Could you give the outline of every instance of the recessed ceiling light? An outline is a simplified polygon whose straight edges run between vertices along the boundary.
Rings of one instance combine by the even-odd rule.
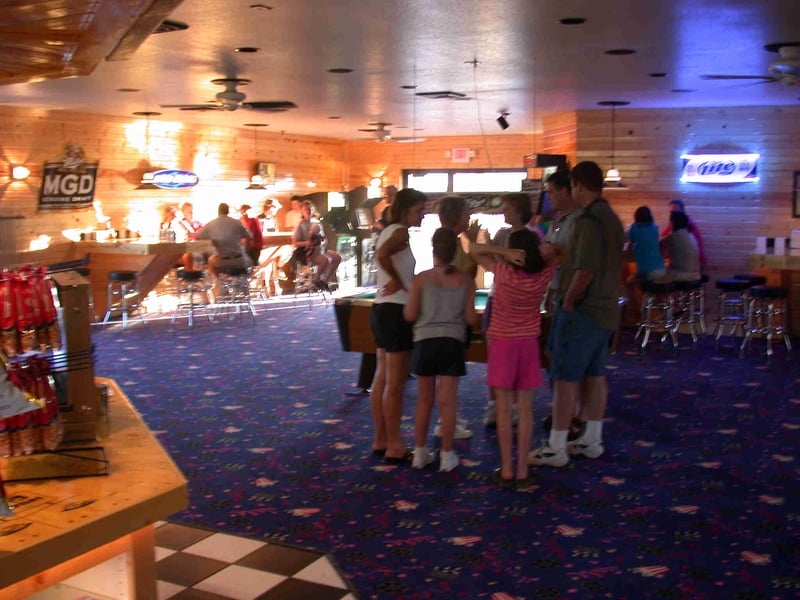
[[[256,53],[260,51],[260,48],[256,47],[237,47],[239,48],[235,48],[235,52],[240,53]]]
[[[596,105],[603,106],[611,106],[615,107],[620,106],[625,106],[630,104],[630,101],[615,100],[607,100],[605,101],[598,101]]]
[[[637,50],[622,48],[618,49],[613,49],[605,51],[605,54],[619,56],[635,54]]]
[[[664,72],[653,72],[648,75],[652,78],[663,78],[668,76],[668,73]]]
[[[327,70],[329,73],[338,74],[345,74],[353,72],[353,68],[332,68]]]
[[[570,18],[563,18],[558,21],[563,25],[579,25],[585,23],[586,19],[577,17]]]
[[[676,88],[671,90],[671,92],[676,93],[688,93],[696,91],[697,90],[686,88]]]
[[[333,116],[328,116],[328,119],[334,120],[341,119],[341,117],[339,116],[331,115]]]
[[[134,88],[120,88],[116,89],[117,92],[126,93],[132,93],[141,91],[140,89]]]

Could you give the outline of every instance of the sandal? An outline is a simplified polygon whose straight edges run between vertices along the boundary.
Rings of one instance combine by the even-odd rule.
[[[515,487],[516,481],[515,479],[507,479],[503,478],[501,472],[503,471],[499,468],[494,470],[493,475],[493,481],[502,488],[507,489],[512,489]]]
[[[384,454],[384,462],[391,465],[401,465],[405,463],[410,461],[413,457],[413,450],[409,449],[406,449],[405,453],[399,457],[388,456]]]

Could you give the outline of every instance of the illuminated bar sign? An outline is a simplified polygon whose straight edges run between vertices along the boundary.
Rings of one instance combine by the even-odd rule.
[[[749,182],[756,182],[760,180],[757,174],[757,163],[760,155],[756,153],[750,154],[685,154],[681,156],[683,163],[681,178],[681,182],[715,183],[719,184]]]
[[[153,185],[159,188],[166,189],[181,189],[195,186],[199,181],[199,177],[194,172],[183,170],[160,170],[153,173]]]

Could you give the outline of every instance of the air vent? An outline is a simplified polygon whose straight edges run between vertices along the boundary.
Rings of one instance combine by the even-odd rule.
[[[188,29],[188,24],[176,21],[170,20],[163,20],[153,33],[159,34],[160,33],[168,33],[178,31],[182,31]]]
[[[469,98],[464,94],[452,91],[438,91],[434,92],[418,92],[414,95],[418,96],[433,99],[460,100],[468,100]]]

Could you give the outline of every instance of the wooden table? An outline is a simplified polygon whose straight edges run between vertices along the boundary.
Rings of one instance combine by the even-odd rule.
[[[779,286],[787,290],[788,294],[787,309],[788,313],[787,318],[790,337],[800,337],[800,256],[781,256],[758,254],[751,254],[749,258],[749,268],[767,276],[769,285]]]
[[[6,491],[18,507],[14,517],[0,518],[0,600],[19,600],[122,553],[127,553],[129,597],[139,599],[156,600],[156,580],[154,523],[186,508],[188,504],[187,481],[145,425],[127,398],[112,380],[97,379],[109,386],[109,436],[101,441],[108,457],[110,474],[103,476],[6,483]],[[14,458],[0,460],[0,471],[6,479],[15,477]]]

